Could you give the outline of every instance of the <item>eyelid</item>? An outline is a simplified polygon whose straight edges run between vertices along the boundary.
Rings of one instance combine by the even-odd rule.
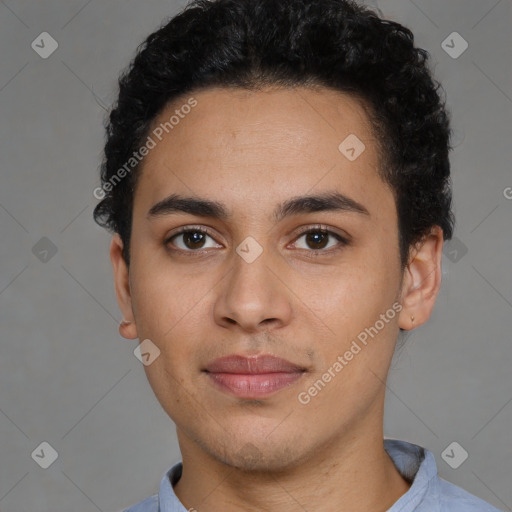
[[[338,232],[332,228],[324,224],[314,224],[299,228],[297,235],[298,236],[302,235],[306,233],[319,231],[323,231],[338,237],[347,243],[351,242],[351,238],[347,233],[342,234]]]
[[[211,232],[209,227],[204,225],[195,225],[191,224],[193,225],[187,225],[179,227],[179,228],[170,235],[167,238],[167,240],[175,236],[184,233],[182,232],[197,231],[202,232],[208,234],[212,237],[212,232]]]

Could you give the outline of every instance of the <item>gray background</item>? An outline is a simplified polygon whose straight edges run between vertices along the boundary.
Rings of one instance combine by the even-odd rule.
[[[142,41],[166,17],[174,15],[186,2],[155,0],[48,0],[44,1],[8,0],[0,2],[0,182],[0,508],[1,512],[117,511],[156,492],[164,471],[180,459],[174,424],[160,407],[133,352],[137,342],[121,338],[116,327],[121,318],[115,298],[108,252],[110,236],[92,221],[93,189],[99,185],[98,168],[102,152],[104,110],[115,98],[117,76]],[[409,334],[405,348],[396,355],[388,385],[385,436],[419,443],[434,452],[442,476],[506,511],[512,508],[512,380],[510,371],[512,319],[512,199],[512,177],[511,110],[512,106],[511,47],[512,8],[510,1],[385,0],[373,3],[387,16],[412,28],[418,44],[430,52],[435,73],[447,92],[457,146],[452,154],[457,238],[443,255],[443,287],[430,322]],[[470,456],[458,469],[452,469],[440,455],[453,440],[463,446]],[[42,59],[30,45],[45,30],[60,44],[50,58]],[[58,459],[47,469],[42,469],[30,455],[45,440],[58,452]],[[449,56],[440,44],[455,30],[470,44],[459,58]],[[46,236],[58,251],[45,256],[32,248]]]

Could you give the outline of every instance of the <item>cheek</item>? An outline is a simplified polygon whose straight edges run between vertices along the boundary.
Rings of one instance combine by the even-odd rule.
[[[188,374],[189,368],[186,363],[186,358],[170,349],[161,352],[160,356],[150,365],[144,367],[146,376],[156,398],[164,410],[176,424],[191,424],[204,413],[200,404],[204,403],[204,398],[201,398],[199,383]]]
[[[183,262],[176,263],[164,250],[158,249],[154,251],[148,250],[135,255],[133,261],[132,296],[137,322],[137,326],[149,331],[166,342],[168,337],[170,341],[179,333],[194,332],[205,322],[210,311],[212,297],[221,276],[212,268],[201,266],[200,262],[196,264]],[[190,335],[190,340],[194,340],[195,336]],[[148,254],[153,252],[158,254]]]
[[[374,261],[357,256],[351,264],[332,273],[324,286],[315,293],[316,297],[311,300],[318,304],[318,310],[323,312],[323,317],[334,330],[356,328],[376,318],[390,307],[394,299],[394,292],[398,284],[394,282],[393,273],[382,264],[382,260],[378,259]]]
[[[141,280],[145,283],[137,291],[137,299],[138,315],[136,319],[138,332],[140,340],[148,338],[158,347],[159,355],[150,365],[143,367],[154,393],[164,409],[174,418],[174,413],[186,403],[188,408],[192,410],[190,402],[197,391],[197,380],[200,376],[200,362],[197,356],[203,346],[211,341],[205,338],[206,334],[199,319],[205,319],[208,314],[207,296],[199,290],[194,293],[177,293],[166,286],[166,282],[161,279],[154,282],[150,280]]]
[[[181,361],[188,360],[193,352],[194,347],[208,341],[201,337],[201,326],[206,320],[209,313],[208,294],[199,286],[191,290],[189,285],[186,290],[174,287],[173,283],[159,278],[155,283],[145,279],[143,286],[134,291],[137,312],[135,317],[138,333],[140,339],[149,338],[157,345],[169,363],[176,367]]]
[[[337,357],[346,353],[354,341],[360,345],[361,349],[353,358],[343,373],[347,377],[351,375],[350,382],[364,381],[368,376],[367,367],[374,368],[375,373],[381,375],[392,353],[397,334],[396,324],[398,316],[393,308],[398,292],[399,276],[392,259],[395,255],[382,256],[382,251],[375,247],[371,251],[366,248],[343,269],[338,269],[331,277],[323,290],[317,290],[315,301],[324,307],[317,306],[317,311],[321,312],[319,316],[330,329],[328,335],[333,341],[326,345],[325,363],[333,364]],[[381,315],[386,316],[383,321]]]
[[[191,312],[200,307],[203,298],[212,285],[204,280],[193,275],[187,275],[179,265],[173,265],[169,258],[165,257],[165,251],[159,251],[158,256],[142,253],[134,253],[131,271],[132,275],[131,284],[132,302],[139,335],[151,335],[163,341],[189,321]]]

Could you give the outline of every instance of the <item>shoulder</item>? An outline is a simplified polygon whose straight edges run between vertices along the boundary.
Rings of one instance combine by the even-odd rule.
[[[441,478],[438,479],[439,487],[440,511],[443,512],[454,512],[458,511],[471,512],[503,512],[490,504],[461,488]]]
[[[122,512],[158,512],[159,510],[158,499],[158,495],[155,494],[131,506]]]
[[[181,476],[182,466],[182,462],[179,461],[166,471],[161,478],[158,494],[154,494],[122,511],[123,512],[159,512],[164,510],[180,511],[184,510],[174,492],[173,486]]]

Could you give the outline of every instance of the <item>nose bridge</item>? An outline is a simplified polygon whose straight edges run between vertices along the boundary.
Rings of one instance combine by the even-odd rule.
[[[259,292],[259,288],[268,292],[268,289],[273,287],[273,283],[268,282],[269,275],[273,275],[270,271],[268,267],[272,267],[272,256],[268,248],[264,249],[260,244],[250,237],[245,240],[236,247],[233,257],[232,285],[231,290],[242,296],[254,296],[256,292]]]

